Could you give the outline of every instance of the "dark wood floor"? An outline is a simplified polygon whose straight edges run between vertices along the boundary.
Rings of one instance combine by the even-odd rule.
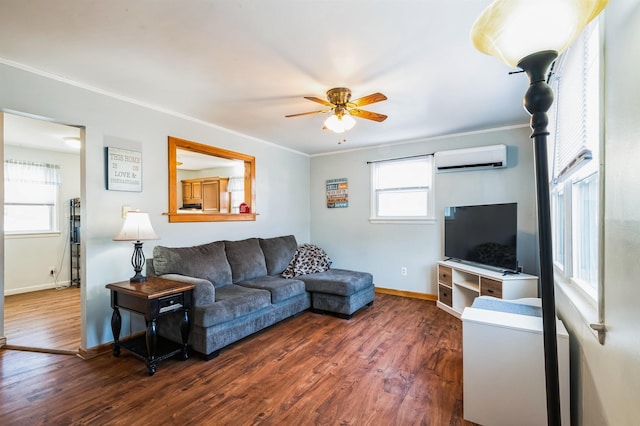
[[[5,298],[5,318],[4,327],[8,346],[12,348],[25,349],[58,353],[77,354],[81,341],[80,288],[74,287],[60,289],[52,289],[7,296]]]
[[[350,320],[306,312],[223,349],[220,356],[208,362],[196,357],[183,361],[172,359],[161,362],[155,375],[147,377],[145,364],[125,351],[118,359],[107,353],[86,361],[72,356],[10,350],[0,350],[0,409],[3,424],[108,424],[113,425],[184,424],[231,425],[268,424],[283,425],[472,425],[462,419],[462,387],[461,322],[435,307],[434,302],[377,293],[374,306],[358,313]]]

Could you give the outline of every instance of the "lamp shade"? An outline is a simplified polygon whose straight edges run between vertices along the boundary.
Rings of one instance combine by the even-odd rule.
[[[350,115],[346,114],[339,116],[334,114],[327,118],[324,124],[327,128],[337,133],[342,133],[353,128],[355,124],[355,120]]]
[[[152,228],[148,213],[139,211],[128,211],[124,222],[120,232],[112,239],[115,241],[131,241],[152,240],[159,239],[159,237]]]
[[[486,54],[496,57],[512,67],[516,67],[520,60],[534,53],[545,51],[555,51],[558,55],[568,48],[590,21],[594,19],[607,5],[608,0],[496,0],[482,12],[471,29],[471,40],[476,49]]]

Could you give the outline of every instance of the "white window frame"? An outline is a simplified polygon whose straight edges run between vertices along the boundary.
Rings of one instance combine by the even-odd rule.
[[[370,162],[370,212],[369,223],[397,223],[422,224],[435,223],[434,192],[434,178],[433,155],[421,155],[410,157],[376,161]],[[379,194],[397,192],[419,192],[425,194],[426,208],[426,214],[415,216],[387,216],[379,214]],[[378,174],[380,170],[386,166],[391,165],[395,166],[404,162],[415,162],[422,161],[425,163],[425,170],[427,181],[426,185],[415,186],[408,183],[406,186],[400,185],[394,188],[380,188],[378,184]]]
[[[604,223],[603,182],[604,175],[602,158],[604,157],[602,99],[602,63],[601,23],[595,20],[567,52],[556,61],[557,73],[550,83],[557,98],[550,112],[550,128],[552,137],[549,141],[550,188],[552,211],[554,255],[554,275],[557,286],[568,298],[581,315],[600,343],[604,343],[604,279],[603,244]],[[584,179],[597,173],[598,185],[597,228],[597,281],[594,288],[577,277],[576,262],[578,236],[575,231],[576,221],[575,203],[576,192],[574,187]],[[557,225],[557,195],[560,191],[564,197],[564,226]],[[568,141],[573,146],[563,158],[555,153],[558,142],[566,146]],[[572,104],[566,111],[570,116],[564,115],[558,104],[573,102],[582,100],[582,104]],[[581,63],[574,60],[571,67],[566,66],[572,53],[585,58]],[[560,238],[564,249],[562,260],[556,257]],[[576,87],[582,86],[580,95],[567,95],[569,85],[575,94]],[[598,87],[594,91],[589,84],[575,84],[583,82],[599,82]],[[576,159],[569,167],[565,167],[572,158]],[[559,229],[564,231],[560,236]]]
[[[566,252],[571,249],[566,246],[566,241],[570,241],[570,234],[567,238],[566,219],[567,211],[570,211],[570,206],[567,206],[566,197],[570,196],[562,184],[551,188],[550,192],[551,200],[552,225],[553,245],[553,261],[555,269],[565,274],[569,271],[571,264],[566,262]],[[556,235],[562,235],[562,238],[557,238]]]

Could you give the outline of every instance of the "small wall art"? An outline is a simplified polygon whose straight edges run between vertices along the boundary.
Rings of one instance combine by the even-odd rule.
[[[335,179],[330,179],[326,181],[326,188],[327,208],[344,208],[348,207],[348,182],[347,178],[339,178]]]
[[[106,190],[142,192],[142,156],[140,152],[111,147],[105,147]]]

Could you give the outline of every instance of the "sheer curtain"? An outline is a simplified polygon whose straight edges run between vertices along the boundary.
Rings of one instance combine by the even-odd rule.
[[[230,177],[228,184],[227,191],[231,193],[231,213],[239,213],[239,206],[244,200],[244,177]]]
[[[4,176],[5,182],[53,185],[59,186],[61,182],[60,166],[46,163],[37,163],[25,161],[9,159],[5,160],[4,171]]]

